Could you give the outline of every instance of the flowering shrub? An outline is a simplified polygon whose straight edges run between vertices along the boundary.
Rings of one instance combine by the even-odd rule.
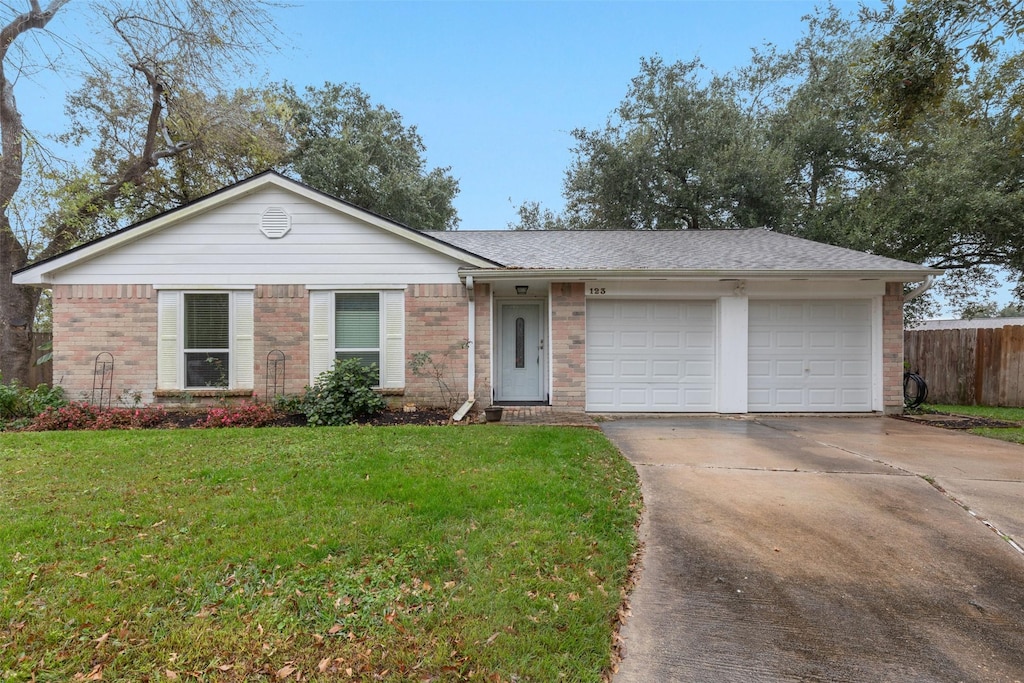
[[[240,427],[262,427],[274,422],[279,416],[278,412],[272,405],[257,403],[244,403],[234,406],[220,407],[209,410],[206,417],[194,425],[195,428]]]
[[[27,431],[131,429],[151,428],[159,425],[167,419],[166,411],[160,406],[141,408],[118,408],[104,409],[82,402],[73,402],[61,407],[49,407],[35,417],[26,428]]]

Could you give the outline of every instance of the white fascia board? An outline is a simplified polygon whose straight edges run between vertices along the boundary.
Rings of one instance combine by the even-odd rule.
[[[79,264],[217,207],[271,186],[284,190],[403,238],[471,266],[482,268],[495,267],[494,262],[461,250],[439,240],[433,239],[414,229],[399,225],[321,193],[293,180],[274,174],[266,174],[230,186],[194,203],[172,210],[134,227],[128,227],[120,232],[73,250],[63,255],[26,268],[13,277],[14,284],[44,286],[52,284],[53,275],[62,270]]]
[[[803,279],[856,280],[875,280],[893,282],[921,282],[931,275],[943,274],[943,270],[922,267],[918,270],[867,270],[863,271],[823,270],[612,270],[590,269],[584,270],[564,269],[462,269],[458,272],[461,279],[471,275],[476,281],[485,282],[508,280],[541,279],[551,281],[579,281],[619,279],[640,280],[656,279],[663,280],[736,280],[745,279],[784,280]]]

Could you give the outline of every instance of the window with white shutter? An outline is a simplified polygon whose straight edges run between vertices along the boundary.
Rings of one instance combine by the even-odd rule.
[[[157,390],[203,390],[252,389],[254,382],[254,297],[252,291],[203,291],[197,292],[162,290],[158,293]]]
[[[332,367],[334,361],[355,358],[365,365],[376,365],[379,373],[379,387],[388,389],[403,388],[405,383],[404,332],[404,291],[397,290],[379,291],[310,291],[310,381],[314,382],[318,375]]]

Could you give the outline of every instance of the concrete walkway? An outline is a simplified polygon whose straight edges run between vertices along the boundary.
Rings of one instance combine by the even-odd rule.
[[[1024,681],[1024,554],[982,522],[982,517],[1003,534],[1024,540],[1024,447],[881,417],[765,417],[756,419],[682,418],[610,421],[600,425],[640,472],[646,508],[641,533],[645,546],[640,577],[631,598],[632,613],[623,628],[624,658],[613,683],[670,681]]]

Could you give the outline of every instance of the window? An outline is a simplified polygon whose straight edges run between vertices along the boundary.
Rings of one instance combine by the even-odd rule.
[[[376,364],[379,369],[381,360],[380,345],[380,293],[372,293],[336,293],[335,298],[335,359],[343,359],[357,358],[364,365]]]
[[[254,288],[239,288],[228,291],[185,291],[165,289],[158,290],[157,309],[157,391],[208,390],[253,390],[254,381]]]
[[[367,365],[376,363],[379,371],[379,386],[383,389],[402,389],[405,385],[405,290],[400,288],[375,290],[368,288],[359,290],[310,290],[310,384],[322,373],[330,369],[336,359],[356,358]]]
[[[184,340],[185,388],[227,388],[229,384],[230,356],[230,299],[228,293],[214,293],[192,294],[185,293],[184,298]]]

